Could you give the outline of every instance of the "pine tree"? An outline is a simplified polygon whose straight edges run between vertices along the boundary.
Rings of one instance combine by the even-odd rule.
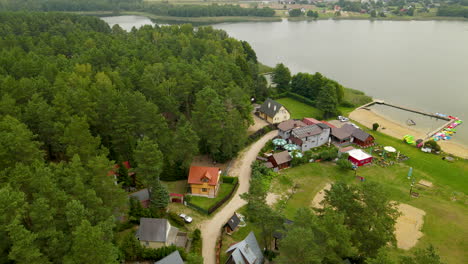
[[[157,180],[155,186],[152,188],[151,193],[151,206],[158,210],[160,210],[164,209],[168,206],[170,198],[169,193],[166,187],[164,185],[163,186],[159,180]]]
[[[327,85],[323,87],[322,87],[319,93],[317,100],[317,106],[323,113],[323,119],[327,119],[336,115],[337,111],[338,103],[336,92],[334,88]]]

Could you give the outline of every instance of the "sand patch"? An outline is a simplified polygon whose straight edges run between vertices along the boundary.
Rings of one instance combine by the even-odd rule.
[[[331,188],[331,183],[327,183],[324,187],[324,188],[319,191],[315,196],[311,202],[311,205],[312,207],[320,209],[324,207],[320,204],[323,200],[325,196],[325,190],[330,190]]]
[[[422,132],[402,125],[398,123],[381,116],[370,110],[361,109],[357,109],[350,113],[349,117],[352,119],[369,128],[372,128],[372,124],[375,123],[381,124],[380,125],[379,131],[386,134],[399,139],[403,139],[404,136],[408,134],[413,135],[416,139],[425,138],[426,134]],[[438,141],[438,143],[441,147],[443,151],[457,156],[463,158],[468,158],[468,150],[465,146],[455,142],[451,141]]]
[[[253,118],[254,124],[248,127],[248,133],[249,135],[254,133],[264,127],[269,125],[269,123],[264,120],[253,114],[252,116]]]
[[[395,234],[398,248],[408,250],[415,246],[418,241],[424,234],[420,231],[422,227],[424,222],[423,218],[426,213],[422,210],[407,204],[399,204],[397,208],[402,215],[398,218],[395,225]]]
[[[267,205],[272,206],[279,200],[280,196],[280,195],[273,193],[272,194],[271,192],[267,194],[266,201]]]

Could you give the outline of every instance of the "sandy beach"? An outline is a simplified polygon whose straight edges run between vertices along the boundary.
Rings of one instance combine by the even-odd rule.
[[[404,136],[408,134],[413,135],[416,139],[421,138],[425,138],[425,133],[400,124],[398,123],[383,117],[370,110],[362,109],[357,109],[350,113],[349,118],[354,120],[371,129],[373,123],[377,123],[380,125],[379,130],[381,132],[396,138],[399,139],[403,139]],[[438,141],[443,151],[457,156],[468,160],[468,148],[460,144],[456,143],[452,141]]]

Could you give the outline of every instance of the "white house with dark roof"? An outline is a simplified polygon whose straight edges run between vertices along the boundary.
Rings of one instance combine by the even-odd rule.
[[[153,248],[158,248],[166,246],[175,245],[181,247],[185,247],[187,242],[187,234],[183,232],[179,232],[179,229],[170,225],[169,221],[167,219],[153,218],[141,218],[139,227],[136,233],[136,238],[140,241],[141,245],[146,247]]]
[[[286,140],[290,137],[291,133],[292,130],[296,128],[308,126],[306,124],[299,120],[296,120],[290,119],[285,121],[284,121],[279,124],[278,125],[278,135],[282,138]]]
[[[265,101],[260,107],[258,111],[259,112],[259,116],[264,119],[268,122],[274,124],[280,123],[286,120],[290,120],[290,114],[286,108],[284,106],[277,102],[269,98],[265,100]]]
[[[225,264],[261,264],[265,261],[260,247],[257,241],[253,232],[249,232],[251,233],[243,240],[235,244],[228,248],[226,252],[229,256],[229,257]]]
[[[312,148],[318,147],[328,142],[330,137],[330,127],[322,123],[311,125],[294,129],[291,131],[291,135],[289,141],[299,146],[303,152],[308,150]]]

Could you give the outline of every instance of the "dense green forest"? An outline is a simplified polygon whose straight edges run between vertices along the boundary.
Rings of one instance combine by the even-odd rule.
[[[6,10],[15,11],[19,10],[42,11],[112,11],[116,12],[121,11],[137,11],[150,13],[163,16],[192,17],[206,17],[229,16],[249,16],[272,17],[276,12],[270,8],[242,8],[237,5],[219,5],[215,4],[209,5],[175,5],[164,3],[149,3],[142,0],[51,0],[0,0],[0,10]]]
[[[164,179],[184,178],[192,157],[198,153],[207,153],[217,160],[232,158],[242,147],[246,139],[246,128],[251,122],[250,96],[265,96],[266,81],[257,75],[258,67],[255,54],[248,44],[231,38],[223,31],[205,27],[195,29],[190,25],[159,27],[146,26],[127,33],[118,26],[111,28],[98,18],[65,14],[43,13],[0,13],[0,238],[0,263],[116,263],[119,253],[113,242],[113,228],[116,217],[122,216],[127,205],[126,194],[108,173],[115,163],[129,160],[139,173],[149,172]],[[152,167],[138,166],[137,161],[158,164]],[[142,155],[147,150],[155,156]]]
[[[340,104],[344,106],[353,106],[352,103],[344,101],[344,87],[337,82],[326,77],[319,73],[312,74],[300,72],[293,76],[291,74],[289,69],[284,64],[280,63],[274,68],[273,75],[273,80],[276,84],[279,91],[282,92],[292,92],[295,99],[316,107],[323,111],[323,118],[327,119],[339,114],[338,107]]]

